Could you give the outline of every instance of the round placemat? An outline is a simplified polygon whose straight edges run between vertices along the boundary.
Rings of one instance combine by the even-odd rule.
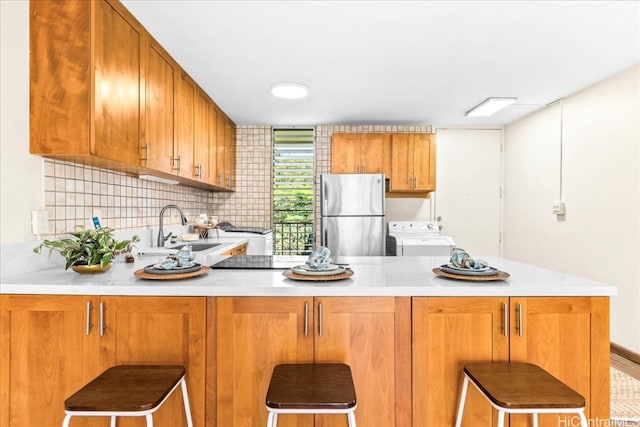
[[[347,269],[343,272],[339,274],[331,275],[303,275],[295,273],[290,269],[283,271],[283,275],[293,280],[306,281],[336,281],[346,279],[352,276],[355,273],[351,270]]]
[[[146,272],[144,269],[140,269],[134,272],[134,275],[139,278],[153,280],[178,280],[185,279],[202,275],[206,274],[209,270],[209,266],[201,266],[199,270],[195,271],[182,273],[164,274],[154,274]]]
[[[432,272],[438,276],[453,279],[467,281],[472,281],[476,282],[481,281],[492,281],[505,280],[510,277],[509,273],[499,271],[498,270],[496,274],[488,276],[473,276],[463,275],[448,273],[443,271],[439,268],[433,268]]]

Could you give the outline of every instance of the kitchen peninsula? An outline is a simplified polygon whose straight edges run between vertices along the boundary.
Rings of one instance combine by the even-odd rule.
[[[114,363],[185,363],[195,426],[266,425],[264,398],[273,366],[282,362],[311,361],[343,361],[352,367],[358,397],[357,422],[364,426],[452,426],[459,392],[461,365],[470,360],[526,360],[540,365],[586,396],[588,419],[608,419],[609,411],[609,298],[617,292],[613,286],[500,258],[488,258],[489,264],[511,275],[507,281],[483,282],[456,281],[435,276],[431,270],[449,261],[446,257],[347,257],[339,261],[349,264],[355,275],[348,279],[334,282],[299,282],[283,277],[283,269],[240,270],[212,269],[205,275],[181,281],[152,281],[135,278],[133,272],[151,263],[148,258],[138,258],[134,264],[117,264],[105,274],[82,276],[59,268],[2,277],[1,313],[2,377],[0,426],[58,425],[63,416],[62,401],[72,392]],[[465,426],[491,425],[492,410],[476,395],[467,402],[475,408],[466,412]],[[179,398],[158,417],[157,426],[182,426],[182,411]],[[558,424],[557,414],[541,417],[541,426]],[[281,259],[293,265],[304,263],[304,257]],[[520,416],[514,416],[510,425],[520,425]]]

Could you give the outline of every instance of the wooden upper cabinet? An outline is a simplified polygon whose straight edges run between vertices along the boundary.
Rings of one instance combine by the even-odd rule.
[[[142,71],[144,30],[118,2],[58,2],[34,1],[30,4],[30,123],[31,153],[73,160],[80,158],[85,162],[91,157],[104,160],[105,166],[110,161],[131,165],[139,165],[140,123],[140,98]],[[94,7],[95,25],[91,26],[92,7]]]
[[[334,133],[332,137],[331,158],[331,169],[332,173],[385,173],[385,164],[384,159],[385,149],[389,136],[388,134],[374,133]]]
[[[96,2],[95,61],[95,135],[92,146],[91,155],[135,165],[139,164],[140,122],[140,96],[143,42],[144,32],[143,28],[126,14],[106,2]]]
[[[211,175],[210,136],[210,112],[211,104],[205,93],[198,89],[195,94],[194,105],[194,119],[193,164],[193,178],[205,182],[211,182]]]
[[[429,192],[435,190],[435,141],[432,134],[393,134],[391,138],[391,154],[390,158],[391,164],[390,183],[389,192]]]
[[[227,161],[226,154],[226,140],[225,136],[226,122],[224,113],[218,109],[216,111],[216,174],[215,181],[216,185],[223,187],[225,186]]]
[[[196,84],[186,75],[181,72],[176,81],[176,105],[175,112],[176,138],[174,146],[174,155],[173,168],[175,173],[179,175],[191,178],[194,174],[193,162],[194,152],[193,148],[195,131],[194,124],[196,89]]]
[[[225,125],[225,152],[226,158],[225,163],[226,185],[225,187],[230,190],[235,190],[236,166],[236,128],[232,121],[226,116]]]
[[[174,143],[174,123],[175,81],[177,73],[177,65],[157,42],[149,36],[146,50],[144,112],[144,135],[141,150],[142,165],[157,170],[167,173],[173,173],[172,167]]]
[[[210,157],[202,153],[211,150],[210,120],[205,117],[213,102],[150,35],[118,0],[88,0],[30,1],[30,153],[136,174],[152,174],[176,180],[188,185],[213,189],[214,184],[206,175],[213,175]],[[230,175],[224,178],[226,184],[219,187],[231,188],[235,177]],[[228,163],[234,165],[233,153],[227,153]],[[199,92],[203,99],[195,98]]]

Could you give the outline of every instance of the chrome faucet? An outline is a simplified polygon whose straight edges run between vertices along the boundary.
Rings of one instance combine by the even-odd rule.
[[[180,213],[182,225],[186,225],[188,221],[184,214],[178,206],[173,204],[171,204],[163,207],[160,212],[159,217],[159,229],[157,241],[157,247],[164,247],[164,242],[171,236],[171,232],[166,236],[164,236],[163,227],[163,219],[165,211],[170,208],[174,208]]]

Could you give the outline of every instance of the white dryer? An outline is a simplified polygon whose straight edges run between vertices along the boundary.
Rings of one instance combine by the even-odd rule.
[[[387,255],[396,256],[450,256],[455,244],[454,240],[450,237],[441,235],[439,226],[437,222],[423,221],[398,221],[398,222],[388,222],[387,251]]]

